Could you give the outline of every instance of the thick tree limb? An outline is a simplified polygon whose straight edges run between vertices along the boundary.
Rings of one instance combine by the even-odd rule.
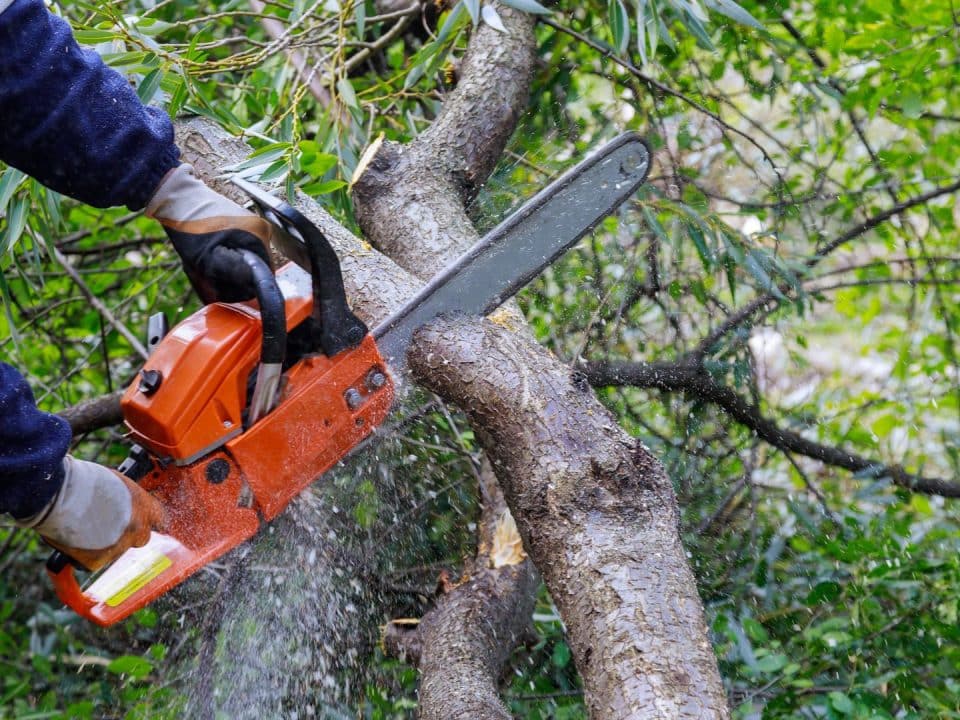
[[[408,358],[412,369],[426,386],[463,407],[493,465],[531,557],[540,571],[564,620],[577,667],[584,680],[586,701],[593,718],[728,718],[726,702],[693,577],[678,535],[678,513],[671,483],[656,459],[621,429],[592,393],[573,381],[567,368],[528,338],[488,321],[452,318],[419,331]]]
[[[568,455],[570,435],[588,436],[599,421],[619,439],[597,446],[596,455],[570,463],[569,485],[600,494],[597,467],[623,465],[633,444],[588,392],[568,396],[562,384],[542,387],[542,396],[526,392],[534,377],[567,378],[567,369],[530,340],[522,323],[506,322],[520,332],[498,331],[526,350],[517,357],[501,352],[490,359],[471,345],[464,358],[463,334],[473,338],[493,327],[473,320],[426,340],[433,353],[414,347],[418,358],[443,358],[436,363],[426,360],[414,369],[429,386],[462,406],[480,430],[499,442],[484,442],[529,551],[542,573],[568,627],[577,665],[585,681],[587,702],[594,717],[727,717],[726,703],[692,577],[677,534],[675,499],[659,465],[645,454],[643,466],[657,476],[658,493],[646,497],[648,511],[664,522],[644,522],[645,534],[634,532],[635,507],[576,525],[545,510],[543,500],[555,478],[551,459]],[[399,259],[413,272],[432,272],[444,266],[454,250],[469,247],[477,237],[462,208],[493,168],[526,102],[534,59],[531,17],[497,6],[508,30],[507,34],[479,25],[462,66],[462,78],[434,125],[408,148],[386,143],[376,150],[354,186],[355,209],[367,239]],[[553,425],[530,447],[519,427],[527,427],[546,406],[557,421],[570,420],[569,436]],[[501,411],[478,418],[472,402],[480,397]],[[528,463],[503,462],[506,457],[529,457]],[[646,584],[642,591],[632,585],[640,577]],[[524,402],[541,403],[534,413]],[[421,712],[427,714],[425,697],[421,695]],[[567,407],[574,396],[581,407]]]
[[[366,239],[413,273],[431,275],[478,238],[463,208],[490,174],[527,103],[535,56],[532,16],[497,5],[508,32],[502,33],[480,23],[461,66],[461,79],[432,126],[408,147],[385,142],[352,187],[356,213]],[[416,238],[416,249],[409,245]]]
[[[408,147],[389,143],[372,149],[370,163],[354,182],[353,193],[357,217],[369,241],[425,280],[474,243],[478,237],[463,208],[494,167],[526,103],[535,56],[531,17],[525,14],[501,8],[507,32],[502,34],[483,24],[476,29],[462,65],[461,80],[430,129]],[[419,715],[424,718],[468,717],[497,719],[510,717],[497,692],[502,666],[528,623],[538,581],[529,559],[508,567],[492,567],[486,562],[489,542],[481,538],[475,569],[467,581],[439,599],[415,631],[422,680],[419,695]],[[487,483],[481,532],[491,529],[507,510],[496,483]]]
[[[960,496],[960,484],[939,478],[921,476],[907,472],[903,467],[873,460],[839,448],[818,443],[790,430],[780,427],[777,423],[763,415],[759,407],[746,401],[732,389],[717,382],[694,363],[646,363],[607,361],[594,361],[581,364],[580,368],[592,386],[629,386],[658,389],[670,392],[688,392],[699,399],[711,402],[722,408],[738,422],[755,431],[758,437],[780,449],[804,455],[813,459],[872,478],[889,477],[897,485],[916,492],[954,498]]]
[[[475,562],[465,570],[463,581],[438,598],[434,607],[414,626],[404,623],[390,623],[385,630],[383,644],[388,653],[419,666],[422,676],[419,692],[419,717],[431,720],[445,720],[451,717],[502,720],[510,718],[497,690],[501,670],[512,649],[529,626],[539,580],[533,565],[519,549],[510,545],[517,531],[489,462],[484,461],[481,473],[482,493],[485,498],[480,526],[481,539]]]

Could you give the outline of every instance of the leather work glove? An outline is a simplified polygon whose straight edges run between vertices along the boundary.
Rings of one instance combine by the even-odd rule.
[[[250,267],[245,263],[239,250],[250,250],[269,263],[268,246],[272,226],[265,220],[214,191],[195,175],[191,164],[181,164],[166,175],[146,207],[145,214],[160,222],[181,259],[188,277],[203,302],[236,302],[253,298],[255,285]]]
[[[16,521],[18,525],[35,529],[49,544],[65,553],[89,570],[96,570],[110,563],[130,547],[139,547],[147,543],[152,529],[162,529],[165,522],[165,513],[161,503],[138,485],[119,473],[100,465],[66,456],[64,460],[64,480],[58,493],[45,508],[31,518]]]

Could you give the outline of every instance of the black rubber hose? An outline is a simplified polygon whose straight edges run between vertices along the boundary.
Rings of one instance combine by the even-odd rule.
[[[264,364],[279,364],[283,362],[287,341],[285,302],[274,275],[269,266],[263,259],[251,251],[241,250],[243,259],[250,268],[254,279],[255,291],[260,307],[262,330],[262,346],[260,362]]]

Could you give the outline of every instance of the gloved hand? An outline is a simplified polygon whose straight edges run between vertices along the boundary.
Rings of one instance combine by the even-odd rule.
[[[162,529],[166,520],[163,506],[146,491],[124,476],[103,466],[67,456],[64,460],[64,480],[58,493],[45,508],[32,517],[16,522],[22,527],[32,527],[54,547],[64,552],[89,570],[96,570],[110,563],[130,547],[140,547],[149,540],[151,529]]]
[[[145,213],[161,223],[183,263],[185,271],[204,303],[219,301],[234,302],[253,298],[255,286],[250,268],[244,261],[239,250],[251,250],[269,263],[267,250],[272,226],[265,220],[217,193],[196,176],[190,164],[181,164],[166,175],[146,207]]]

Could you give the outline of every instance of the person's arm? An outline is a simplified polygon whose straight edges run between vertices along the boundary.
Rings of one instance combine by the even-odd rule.
[[[61,418],[40,411],[36,408],[32,392],[19,372],[9,365],[0,362],[0,512],[8,513],[18,520],[35,515],[48,505],[60,487],[64,478],[63,461],[71,440],[71,431],[67,422]]]
[[[81,49],[74,39],[69,24],[49,12],[41,0],[13,0],[3,9],[4,0],[0,0],[0,160],[21,170],[52,189],[96,207],[125,205],[132,209],[143,209],[166,174],[179,164],[179,150],[175,144],[172,124],[164,111],[143,105],[125,77],[107,67],[95,52]]]
[[[0,159],[28,173],[51,188],[92,205],[103,207],[124,204],[133,209],[144,208],[163,225],[204,302],[246,300],[254,295],[251,270],[237,250],[250,250],[268,261],[265,245],[271,231],[268,223],[208,188],[179,158],[170,121],[162,111],[143,106],[125,78],[105,66],[97,54],[78,47],[68,24],[48,12],[40,0],[0,0]],[[0,389],[0,512],[11,513],[21,526],[34,528],[49,541],[89,568],[101,567],[129,547],[146,543],[151,528],[162,524],[163,509],[151,495],[109,468],[65,456],[71,435],[65,422],[38,410],[22,377],[8,366],[3,366]]]
[[[51,544],[91,570],[105,566],[129,547],[143,545],[149,538],[151,528],[163,526],[164,511],[158,502],[129,479],[103,466],[73,458],[66,454],[71,440],[71,429],[65,420],[37,409],[31,391],[21,375],[10,365],[0,362],[0,513],[10,514],[19,526],[33,528]]]

